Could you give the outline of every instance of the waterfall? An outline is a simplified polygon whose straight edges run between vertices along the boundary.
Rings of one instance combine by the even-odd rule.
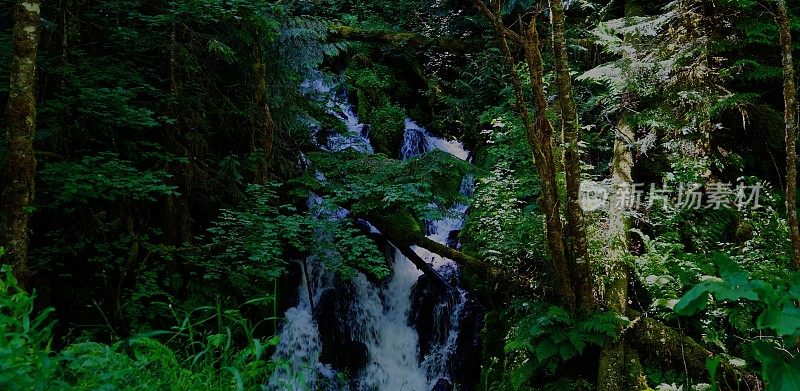
[[[448,292],[448,297],[436,304],[434,315],[434,342],[429,353],[425,355],[421,365],[427,376],[429,391],[439,379],[451,380],[448,365],[456,349],[457,339],[459,335],[459,319],[467,301],[467,292],[460,287],[456,287],[456,292]],[[401,156],[405,159],[437,149],[448,153],[462,160],[468,160],[469,154],[461,143],[436,137],[410,119],[406,119],[406,128]],[[467,205],[457,204],[452,209],[452,216],[428,223],[428,238],[443,244],[449,244],[449,234],[462,228]],[[447,280],[451,280],[458,274],[458,267],[453,261],[439,256],[416,246],[414,251],[433,266],[435,270]],[[474,180],[471,176],[463,177],[460,192],[465,195],[471,195]]]
[[[420,248],[413,248],[416,253],[431,264],[437,272],[456,286],[452,291],[434,299],[433,314],[423,314],[432,319],[433,331],[421,342],[418,326],[412,323],[412,312],[420,317],[423,311],[414,308],[414,294],[424,279],[422,272],[397,250],[393,251],[392,273],[386,282],[375,283],[360,273],[348,281],[341,280],[313,257],[306,260],[312,282],[312,302],[320,304],[313,309],[308,299],[309,289],[305,282],[298,288],[299,304],[286,312],[280,336],[281,340],[273,357],[281,364],[270,380],[270,388],[278,390],[326,390],[355,389],[367,391],[429,391],[441,382],[452,380],[453,356],[457,349],[460,318],[467,302],[467,292],[458,287],[459,270],[454,263]],[[303,82],[302,89],[308,95],[325,96],[327,109],[347,127],[347,134],[328,134],[322,149],[337,151],[352,148],[363,153],[372,153],[367,126],[361,124],[345,94],[321,79]],[[468,154],[460,143],[435,137],[408,118],[401,155],[405,160],[437,148],[466,161]],[[324,350],[325,333],[334,334],[338,342],[347,346],[326,347],[333,350],[341,349],[354,358],[363,352],[364,366],[356,373],[348,373],[348,384],[339,384],[335,371],[331,365],[319,362]],[[444,244],[448,243],[450,232],[461,228],[466,205],[457,205],[453,210],[454,217],[428,223],[430,238]],[[469,194],[472,184],[472,178],[463,178],[462,193]],[[318,218],[344,218],[348,212],[341,210]],[[311,208],[323,201],[313,194],[308,201]],[[320,125],[312,121],[308,124],[318,133]],[[316,178],[324,182],[324,176],[319,173]],[[424,356],[421,351],[423,343],[427,347]]]

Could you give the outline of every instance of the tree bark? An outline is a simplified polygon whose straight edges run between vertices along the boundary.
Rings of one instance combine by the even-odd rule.
[[[625,261],[629,254],[629,236],[631,224],[630,211],[625,208],[625,200],[612,198],[608,212],[607,247],[605,257],[610,281],[605,288],[604,302],[609,310],[624,316],[627,309],[628,272]],[[617,342],[605,347],[600,354],[598,377],[598,391],[621,391],[634,388],[643,389],[642,382],[646,387],[637,352],[631,348],[624,336]],[[633,157],[630,144],[634,140],[635,132],[626,115],[622,115],[615,133],[614,154],[612,165],[612,194],[627,194],[621,189],[630,188],[633,183],[632,179]],[[638,368],[639,373],[631,372]]]
[[[2,244],[8,247],[4,262],[11,264],[13,272],[21,287],[26,288],[29,271],[27,256],[29,241],[29,219],[34,198],[36,161],[34,156],[33,139],[36,128],[36,103],[35,99],[36,77],[36,59],[39,42],[41,19],[41,0],[18,0],[16,4],[12,43],[11,71],[9,96],[6,111],[8,128],[7,133],[7,150],[3,172],[2,217],[0,221],[2,233]]]
[[[175,176],[169,180],[171,185],[177,185],[181,193],[177,195],[169,195],[165,198],[163,221],[164,225],[165,242],[174,245],[185,243],[191,241],[190,218],[187,194],[188,190],[188,177],[186,165],[191,163],[167,162],[165,170]],[[181,113],[178,101],[180,97],[180,79],[178,75],[178,68],[179,62],[177,57],[178,43],[178,29],[177,22],[172,22],[170,35],[169,84],[169,90],[174,102],[170,107],[170,111],[174,118],[175,123],[168,125],[164,135],[164,142],[167,152],[177,157],[186,155],[186,148],[182,145],[183,135],[181,128]]]
[[[534,161],[538,168],[542,190],[541,204],[545,211],[548,242],[553,254],[558,254],[554,259],[556,274],[563,293],[569,289],[569,303],[568,308],[573,312],[575,308],[574,270],[570,270],[566,256],[566,249],[563,240],[563,229],[561,221],[557,177],[556,161],[553,144],[554,129],[547,115],[548,105],[544,89],[544,67],[540,48],[540,44],[535,15],[528,26],[527,31],[523,31],[520,37],[532,84],[534,103],[534,122],[532,128],[528,128],[527,135],[529,145],[538,145],[540,150],[538,154],[534,150]],[[509,57],[511,52],[505,51]]]
[[[630,230],[632,222],[630,212],[625,206],[627,200],[612,197],[608,217],[608,245],[605,258],[607,260],[610,280],[604,288],[604,301],[607,308],[622,316],[626,315],[628,298],[628,269],[626,260],[630,255]],[[620,340],[604,348],[600,355],[597,381],[598,391],[621,391],[629,389],[647,389],[646,380],[642,372],[638,352],[632,347],[623,333]],[[624,189],[630,189],[633,185],[632,173],[634,164],[632,146],[636,136],[636,130],[628,113],[633,110],[631,94],[625,92],[619,105],[622,112],[615,130],[613,157],[611,167],[612,195],[630,194]],[[625,18],[642,16],[641,8],[636,0],[627,0],[624,4]],[[624,40],[629,41],[632,37],[626,36]]]
[[[794,267],[800,270],[800,229],[798,229],[797,206],[796,194],[797,190],[797,158],[796,145],[798,113],[796,94],[795,76],[792,53],[792,41],[788,13],[784,0],[777,0],[777,7],[778,11],[777,22],[779,27],[784,77],[783,89],[785,108],[784,114],[785,126],[785,139],[787,172],[786,185],[786,202],[787,218],[790,231]]]
[[[267,83],[266,76],[266,69],[258,35],[253,32],[252,37],[251,51],[252,59],[250,80],[253,84],[252,107],[252,115],[253,127],[251,136],[253,151],[258,154],[256,161],[255,174],[255,183],[264,184],[267,180],[272,154],[275,131],[275,126],[269,106],[265,100]]]
[[[566,47],[565,19],[563,5],[561,0],[549,0],[553,33],[552,41],[554,57],[556,80],[561,117],[564,166],[566,182],[567,205],[565,209],[567,221],[567,248],[569,252],[568,258],[572,264],[578,312],[582,314],[592,313],[596,307],[593,291],[591,267],[588,256],[587,243],[583,214],[579,199],[581,179],[581,171],[579,151],[579,125],[576,108],[573,96],[571,78]]]

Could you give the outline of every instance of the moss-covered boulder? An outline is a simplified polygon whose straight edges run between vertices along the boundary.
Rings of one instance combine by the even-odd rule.
[[[405,128],[405,113],[403,109],[397,106],[390,104],[386,104],[373,110],[370,114],[368,119],[371,125],[370,131],[372,143],[376,152],[385,154],[391,157],[398,157],[400,152],[402,142]]]

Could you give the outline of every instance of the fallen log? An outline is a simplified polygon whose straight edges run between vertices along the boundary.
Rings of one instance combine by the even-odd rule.
[[[367,221],[375,227],[391,242],[402,246],[418,246],[440,256],[451,260],[494,285],[493,291],[505,296],[524,294],[530,290],[530,285],[522,276],[513,274],[501,268],[492,265],[482,260],[476,259],[457,250],[437,242],[425,236],[419,224],[410,216],[384,216],[372,215],[358,217]]]
[[[390,239],[389,243],[400,251],[400,253],[408,259],[421,271],[425,274],[431,277],[439,284],[445,288],[448,292],[452,292],[454,289],[433,267],[422,259],[411,247],[397,243],[393,243]]]
[[[340,25],[333,25],[329,27],[329,38],[400,46],[416,49],[436,49],[449,52],[469,52],[476,51],[484,47],[479,42],[467,39],[455,38],[442,38],[428,37],[418,33],[404,32],[397,32],[377,30],[366,30]]]

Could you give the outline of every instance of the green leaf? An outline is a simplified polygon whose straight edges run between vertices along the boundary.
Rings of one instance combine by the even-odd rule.
[[[678,315],[685,316],[689,316],[705,309],[708,303],[708,297],[709,293],[720,291],[725,288],[725,284],[722,282],[714,280],[707,280],[696,285],[685,294],[675,305],[674,310]]]
[[[766,382],[769,390],[774,391],[795,391],[800,389],[800,357],[791,358],[771,345],[770,343],[762,341],[756,341],[754,346],[756,353],[762,363],[762,375]]]
[[[800,332],[800,309],[789,303],[788,305],[777,308],[770,306],[758,317],[757,324],[759,328],[767,328],[774,329],[778,335],[785,336],[797,336]]]
[[[706,365],[709,375],[711,383],[711,391],[718,391],[719,389],[716,379],[717,379],[717,374],[721,361],[721,357],[717,356],[712,358],[710,357],[706,358]]]
[[[535,372],[536,367],[531,360],[526,360],[520,366],[516,368],[512,371],[511,376],[512,385],[515,390],[519,390],[532,376]]]
[[[506,353],[517,351],[533,351],[533,347],[528,341],[520,340],[509,340],[505,345],[504,349]]]
[[[747,284],[749,278],[748,275],[733,259],[726,255],[721,253],[718,253],[713,256],[713,261],[719,269],[720,275],[724,281],[732,287],[738,287]]]

